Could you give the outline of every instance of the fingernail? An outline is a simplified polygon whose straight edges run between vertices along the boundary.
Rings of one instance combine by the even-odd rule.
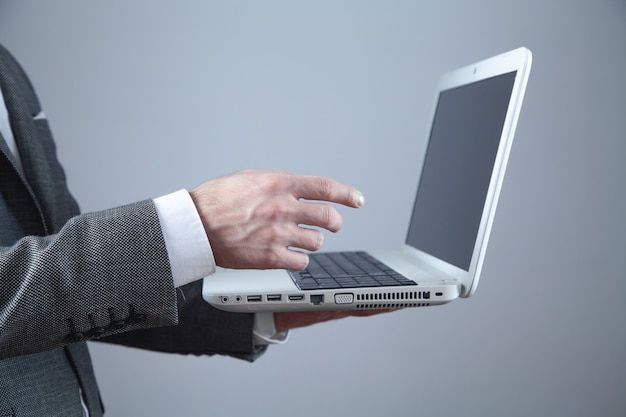
[[[356,206],[358,207],[362,207],[364,204],[364,197],[362,193],[360,192],[356,192],[355,194]]]

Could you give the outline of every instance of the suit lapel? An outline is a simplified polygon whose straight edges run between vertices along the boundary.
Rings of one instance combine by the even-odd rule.
[[[46,232],[55,233],[66,223],[69,218],[79,213],[78,205],[68,190],[64,171],[56,156],[56,147],[46,119],[38,117],[41,113],[41,108],[33,87],[22,69],[6,50],[0,46],[0,84],[6,104],[16,144],[20,154],[24,172],[21,181],[30,194],[35,205],[41,216]]]
[[[48,231],[45,216],[41,203],[37,197],[37,186],[38,182],[36,170],[36,162],[33,158],[34,153],[33,144],[36,144],[36,130],[29,109],[29,104],[24,99],[17,77],[21,74],[9,65],[12,61],[0,58],[0,89],[3,95],[16,145],[19,151],[22,163],[23,173],[17,168],[17,162],[3,137],[0,146],[0,152],[3,159],[2,163],[9,165],[12,169],[2,169],[3,175],[2,181],[12,181],[14,191],[17,183],[21,183],[25,191],[29,196],[42,222],[44,232]],[[14,175],[10,175],[11,171]]]
[[[17,162],[13,154],[9,148],[2,134],[0,132],[0,158],[4,158],[2,159],[6,160],[1,163],[8,163],[12,165],[15,170],[17,175],[18,170],[17,167]]]
[[[21,158],[26,179],[29,183],[33,179],[32,170],[36,165],[33,160],[33,145],[36,145],[36,129],[34,123],[32,112],[39,112],[38,103],[34,103],[26,100],[23,85],[23,80],[19,79],[19,73],[16,73],[14,69],[7,66],[5,60],[0,60],[0,86],[8,112],[10,123]],[[32,108],[34,104],[38,104],[36,108]],[[15,159],[12,159],[12,163],[15,163]]]

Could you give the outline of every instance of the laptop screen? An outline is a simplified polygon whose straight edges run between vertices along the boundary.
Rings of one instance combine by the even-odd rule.
[[[406,241],[407,244],[466,271],[469,269],[502,131],[516,75],[515,71],[440,92],[412,216]]]

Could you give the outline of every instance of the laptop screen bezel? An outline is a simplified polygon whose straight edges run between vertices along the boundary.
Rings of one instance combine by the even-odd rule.
[[[481,272],[489,237],[502,184],[527,83],[532,60],[532,53],[526,48],[520,48],[449,72],[441,77],[437,86],[436,97],[432,113],[431,121],[433,121],[441,92],[513,72],[516,73],[490,180],[468,271],[463,269],[408,244],[408,235],[403,249],[430,269],[439,271],[447,277],[455,280],[461,284],[461,297],[468,298],[475,292]],[[423,168],[426,155],[424,151],[421,169]],[[432,130],[432,124],[427,132],[429,138]]]

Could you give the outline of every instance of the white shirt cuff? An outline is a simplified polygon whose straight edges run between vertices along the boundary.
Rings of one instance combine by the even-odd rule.
[[[210,244],[199,215],[189,193],[185,189],[153,199],[160,222],[171,267],[174,284],[176,288],[202,278],[215,272],[216,264]]]
[[[216,269],[216,264],[210,244],[198,213],[192,199],[186,190],[179,191],[157,198],[153,200],[158,214],[171,267],[174,284],[176,288],[214,273]],[[289,331],[277,332],[275,328],[274,316],[273,312],[261,312],[255,314],[253,333],[254,343],[259,346],[273,344],[284,344],[288,339]]]
[[[256,345],[283,344],[287,342],[289,335],[289,330],[285,331],[277,332],[275,328],[274,316],[274,312],[257,312],[255,316],[253,332],[255,346]]]

